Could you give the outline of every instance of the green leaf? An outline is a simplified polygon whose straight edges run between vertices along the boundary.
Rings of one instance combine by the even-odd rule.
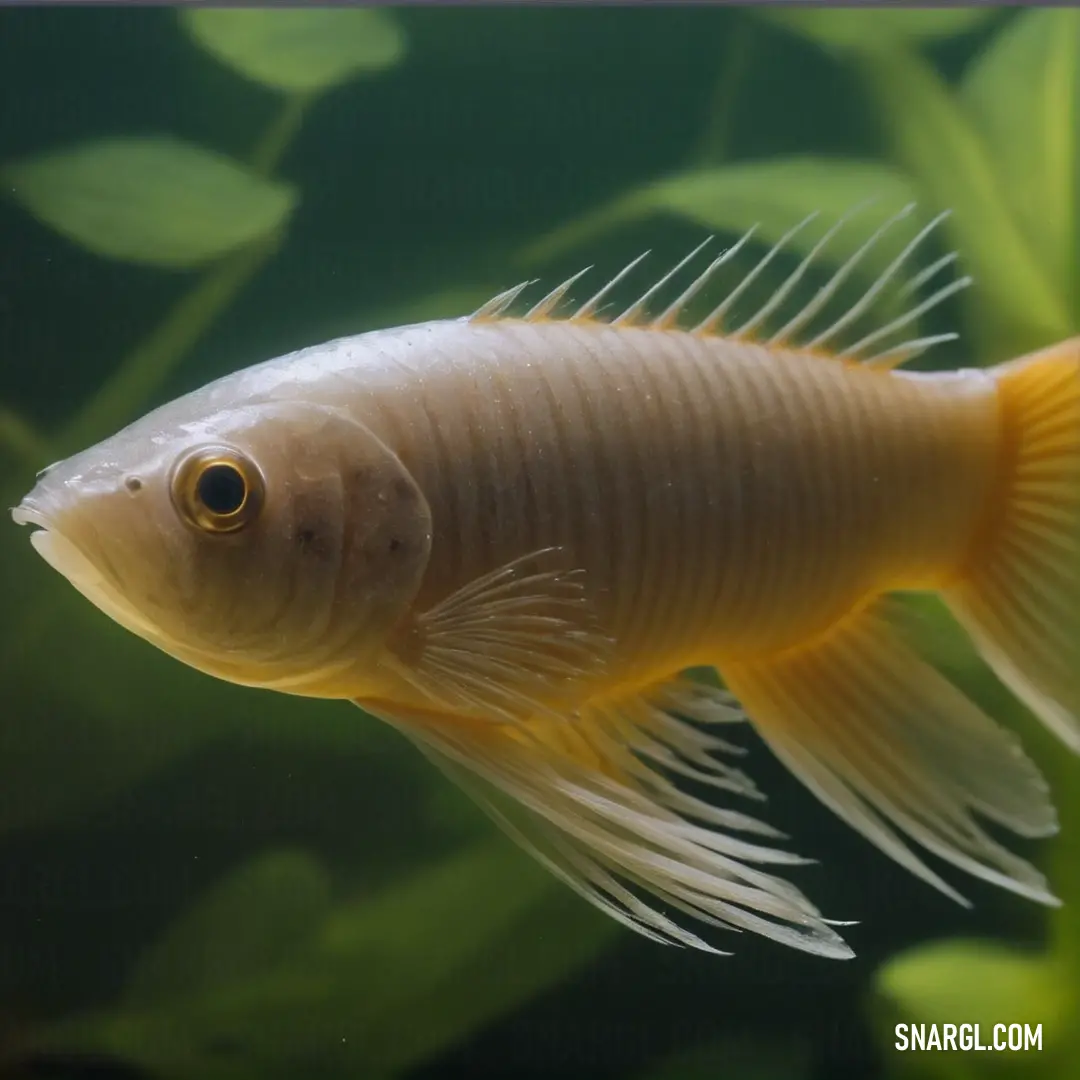
[[[521,258],[530,263],[546,261],[578,246],[596,234],[655,213],[673,214],[724,233],[741,234],[757,223],[762,240],[775,242],[794,224],[816,210],[830,224],[842,214],[872,200],[849,228],[841,230],[822,256],[835,261],[851,255],[867,238],[873,225],[915,199],[913,186],[901,172],[889,166],[852,160],[800,157],[735,164],[678,174],[629,193],[602,210],[563,227],[528,248]],[[809,230],[793,238],[791,249],[805,253],[821,235]],[[867,267],[879,266],[889,248],[886,243],[872,250]]]
[[[874,1019],[896,1075],[946,1078],[1072,1076],[1070,1047],[1074,1045],[1073,1025],[1077,994],[1060,969],[1041,956],[1025,954],[993,942],[950,941],[915,948],[887,962],[877,974],[873,1007]],[[978,1024],[980,1042],[990,1044],[997,1023],[1042,1025],[1042,1052],[1032,1050],[1025,1053],[972,1053],[959,1050],[904,1054],[895,1050],[895,1024],[917,1025]]]
[[[971,641],[953,617],[941,598],[935,593],[918,592],[898,594],[896,599],[905,611],[907,618],[904,628],[908,638],[923,655],[951,676],[959,675],[968,679],[984,679],[986,669]]]
[[[917,45],[968,33],[984,24],[999,13],[992,7],[980,7],[909,10],[878,6],[871,10],[818,9],[809,11],[798,7],[762,5],[753,9],[760,17],[829,48],[841,50],[874,49],[883,39]]]
[[[327,89],[361,74],[385,70],[398,62],[405,53],[405,37],[391,13],[377,8],[319,7],[314,6],[290,9],[214,8],[187,8],[178,13],[183,27],[204,49],[248,78],[284,92],[310,93]]]
[[[992,353],[982,360],[1000,359],[1014,351],[1068,335],[1071,317],[1046,266],[1038,259],[1021,232],[1005,198],[994,158],[959,102],[930,67],[913,54],[883,47],[878,53],[859,57],[858,63],[876,104],[898,161],[918,183],[933,210],[950,209],[949,234],[977,280],[974,295],[985,341]]]
[[[816,210],[828,224],[867,200],[874,200],[863,214],[875,223],[913,201],[913,188],[903,175],[887,166],[856,161],[809,158],[792,158],[759,163],[740,164],[688,174],[658,183],[640,197],[654,208],[679,215],[707,227],[740,234],[758,222],[763,239],[776,242],[795,223]],[[870,232],[864,220],[839,233],[827,249],[832,260],[847,258],[863,244]],[[793,250],[808,251],[818,237],[802,233],[792,241]]]
[[[1074,296],[1080,270],[1077,266],[1077,215],[1078,149],[1080,142],[1080,10],[1047,8],[1022,12],[1001,31],[969,70],[963,85],[963,99],[985,141],[999,177],[1002,191],[1034,254],[1052,278],[1065,305]]]
[[[253,860],[220,884],[170,927],[165,937],[141,957],[129,979],[125,1000],[131,1008],[152,1007],[249,978],[280,963],[318,928],[330,904],[330,884],[324,869],[308,855],[284,851]]]
[[[237,295],[277,251],[280,233],[266,239],[248,244],[211,266],[185,294],[178,298],[150,334],[132,348],[114,369],[84,401],[55,438],[56,451],[51,460],[79,452],[115,432],[136,418],[152,404],[156,394],[222,312],[233,303]]]
[[[369,1067],[387,1073],[401,1071],[462,1040],[470,1032],[508,1012],[596,956],[621,932],[615,921],[603,917],[518,848],[500,838],[472,848],[426,870],[362,908],[346,911],[329,922],[322,940],[325,951],[367,978],[361,1007]]]
[[[439,319],[452,319],[468,315],[509,285],[503,284],[472,285],[466,284],[453,285],[435,292],[410,298],[392,305],[366,311],[351,320],[345,333],[357,333],[372,329],[380,329]]]
[[[8,165],[0,171],[0,179],[13,197],[41,221],[96,254],[140,264],[174,268],[190,268],[217,258],[241,246],[266,237],[283,226],[298,200],[292,187],[260,177],[228,158],[170,136],[111,138],[89,142]]]
[[[766,1042],[763,1038],[743,1037],[724,1039],[682,1051],[641,1075],[640,1080],[762,1080],[797,1080],[810,1076],[812,1068],[808,1048],[799,1037]]]
[[[1076,759],[1067,763],[1058,761],[1050,772],[1059,812],[1060,835],[1052,848],[1049,877],[1054,886],[1056,894],[1062,899],[1062,907],[1053,912],[1050,920],[1052,949],[1055,960],[1068,977],[1073,986],[1080,986],[1080,860],[1077,856],[1076,838],[1080,829],[1080,779],[1077,775]],[[1080,1053],[1080,1036],[1075,1042]]]
[[[1068,1000],[1055,978],[1055,972],[1042,956],[1024,954],[996,943],[975,941],[950,941],[917,947],[887,962],[877,974],[877,992],[912,1018],[912,1022],[956,1022],[960,1017],[990,1025],[1007,1017],[1010,1022],[1055,1024]]]
[[[40,1032],[34,1045],[43,1051],[105,1054],[130,1062],[156,1076],[186,1080],[194,1075],[212,1080],[274,1080],[312,1074],[373,1077],[396,1075],[430,1058],[595,958],[619,929],[518,850],[501,840],[448,856],[378,895],[341,904],[305,944],[272,968],[149,1008],[121,1007],[115,1011],[72,1017]],[[188,922],[188,945],[204,952],[220,935],[213,928],[202,945],[190,929],[199,923],[223,929],[229,919],[197,917]],[[242,903],[224,903],[220,896],[211,907],[239,912]],[[262,889],[238,889],[254,903]]]

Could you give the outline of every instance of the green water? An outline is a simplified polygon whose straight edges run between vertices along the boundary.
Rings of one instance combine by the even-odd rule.
[[[349,11],[202,13],[182,20],[174,9],[10,9],[0,13],[0,482],[5,507],[29,490],[36,470],[185,390],[250,363],[349,332],[466,312],[525,277],[551,284],[592,262],[597,284],[646,247],[665,268],[711,232],[729,241],[757,221],[771,240],[815,208],[830,216],[874,196],[873,215],[917,197],[922,216],[955,211],[922,263],[955,246],[976,285],[931,315],[925,333],[956,327],[963,338],[927,356],[926,365],[984,364],[1077,332],[1080,14],[1067,10],[836,11],[667,8],[496,7]],[[1056,787],[1063,835],[1024,850],[1045,867],[1067,907],[1055,915],[950,872],[976,906],[965,911],[916,881],[834,819],[744,730],[748,770],[770,798],[766,816],[819,864],[790,874],[828,916],[859,921],[843,931],[858,956],[846,964],[814,959],[746,935],[724,935],[731,958],[654,946],[612,924],[538,869],[393,733],[347,704],[303,702],[220,684],[164,657],[101,617],[32,552],[24,529],[0,525],[0,1076],[189,1078],[543,1076],[669,1080],[831,1080],[836,1077],[1074,1077],[1079,1070],[1075,986],[1080,970],[1080,767],[995,685],[946,623],[930,622],[940,663],[1023,738]],[[1042,1053],[897,1054],[889,1031],[895,1021],[1043,1023]]]

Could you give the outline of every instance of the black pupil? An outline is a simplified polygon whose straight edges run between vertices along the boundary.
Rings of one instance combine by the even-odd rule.
[[[205,469],[199,478],[197,485],[197,495],[203,506],[212,513],[222,516],[234,514],[243,506],[246,496],[247,490],[244,478],[234,466],[225,464],[214,464]]]

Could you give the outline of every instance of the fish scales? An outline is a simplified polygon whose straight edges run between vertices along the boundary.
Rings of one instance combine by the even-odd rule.
[[[676,331],[509,321],[489,326],[448,322],[384,333],[374,343],[377,360],[401,371],[401,382],[380,378],[378,390],[358,389],[358,415],[400,457],[430,502],[434,530],[429,568],[415,605],[423,610],[484,573],[535,550],[563,544],[588,579],[601,626],[618,644],[620,678],[635,670],[645,680],[673,668],[785,648],[814,633],[887,579],[896,588],[926,588],[951,571],[970,539],[977,508],[987,497],[993,475],[996,399],[992,384],[980,374],[942,380],[882,373]],[[420,346],[440,355],[416,388],[407,356]]]
[[[832,227],[760,309],[731,327],[735,301],[806,221],[795,227],[695,326],[684,325],[687,306],[751,239],[735,242],[655,317],[650,305],[700,247],[614,318],[603,317],[606,297],[638,259],[568,315],[557,312],[576,274],[518,317],[509,311],[522,285],[493,298],[472,316],[377,331],[307,348],[216,380],[45,471],[13,514],[41,555],[108,616],[186,664],[231,682],[298,695],[350,700],[397,729],[545,866],[600,910],[652,940],[720,952],[697,928],[746,930],[826,958],[853,955],[835,927],[777,868],[803,864],[772,825],[732,804],[763,801],[725,729],[748,720],[777,758],[827,806],[900,865],[957,902],[968,902],[913,847],[1040,904],[1058,903],[1042,874],[983,830],[983,817],[1024,838],[1052,835],[1058,823],[1045,781],[1015,740],[924,657],[899,593],[938,594],[1003,684],[1075,753],[1080,741],[1080,338],[985,369],[917,374],[900,366],[953,334],[910,336],[914,322],[971,281],[956,278],[846,346],[842,342],[941,219],[931,220],[825,330],[810,330],[844,279],[911,206],[887,221],[794,313],[782,303],[843,222]],[[903,295],[930,288],[951,254],[913,276]]]

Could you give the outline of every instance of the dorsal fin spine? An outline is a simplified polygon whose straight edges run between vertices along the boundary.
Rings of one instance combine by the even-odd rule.
[[[838,351],[832,342],[867,311],[924,240],[948,215],[948,210],[936,216],[917,233],[853,303],[828,326],[807,341],[795,338],[816,317],[885,233],[915,210],[916,204],[910,203],[884,221],[833,273],[808,302],[761,344],[848,363],[859,363],[885,370],[898,366],[936,344],[956,339],[955,333],[930,334],[912,338],[869,355],[867,349],[910,324],[971,283],[970,275],[949,282],[887,323]],[[661,331],[676,328],[692,300],[755,235],[756,225],[716,257],[655,319],[647,315],[650,302],[713,240],[711,236],[675,264],[617,316],[600,320],[598,313],[606,296],[648,256],[648,251],[634,258],[570,315],[556,316],[561,321],[583,323],[603,322],[617,328],[635,327]],[[822,252],[851,218],[873,200],[867,200],[844,213],[810,249],[769,298],[727,336],[732,341],[745,340],[783,306],[797,284],[820,258]],[[802,230],[820,215],[813,212],[781,236],[701,323],[684,331],[699,336],[725,336],[723,321],[738,299]],[[564,280],[520,317],[526,322],[548,321],[569,290],[592,267],[587,267]],[[898,289],[899,301],[907,301],[958,258],[956,252],[947,253],[916,273]],[[508,319],[507,310],[531,281],[526,281],[493,297],[465,321]]]
[[[571,287],[582,277],[592,269],[591,265],[577,272],[558,285],[532,307],[524,316],[525,321],[541,320],[548,317]]]
[[[905,299],[915,293],[941,270],[956,261],[959,253],[952,251],[943,256],[918,273],[905,284],[900,292],[900,298]]]
[[[696,257],[712,240],[711,235],[674,266],[623,312],[612,321],[612,325],[623,325],[632,324],[645,309],[648,303],[679,271]]]
[[[818,216],[818,212],[814,212],[787,231],[758,262],[743,279],[705,319],[692,329],[692,333],[704,335],[714,332],[714,328],[721,327],[723,318],[737,299],[753,282],[773,259],[778,254],[782,251],[790,240]]]
[[[755,314],[750,317],[733,332],[732,337],[736,339],[742,338],[753,330],[780,306],[791,290],[798,283],[813,264],[820,253],[847,222],[861,207],[861,205],[853,208],[843,215],[832,225],[775,292],[771,298],[762,305]]]
[[[588,300],[570,317],[569,322],[581,321],[592,317],[606,295],[625,277],[651,253],[647,250],[635,258],[606,283],[595,295]]]
[[[926,311],[936,306],[952,295],[971,284],[971,276],[966,276],[955,280],[942,287],[921,303],[908,310],[886,325],[866,335],[861,339],[837,354],[839,359],[859,355],[864,348],[882,339],[916,319]]]
[[[892,226],[910,214],[916,207],[912,202],[881,224],[861,246],[835,271],[832,277],[819,290],[815,296],[766,342],[767,345],[779,344],[789,339],[791,335],[808,323],[824,306],[863,258]]]
[[[937,225],[949,215],[947,210],[930,221],[904,248],[869,287],[860,299],[832,324],[806,344],[810,348],[823,346],[841,330],[847,327],[866,311],[908,257]]]
[[[504,313],[522,291],[530,285],[535,283],[535,279],[524,281],[515,286],[500,293],[493,297],[479,308],[469,317],[469,321],[477,321],[485,319],[496,318]]]
[[[935,345],[957,340],[960,336],[955,332],[946,332],[911,340],[898,346],[893,346],[860,360],[861,365],[878,370],[890,370],[902,365]]]
[[[654,329],[667,329],[675,325],[679,317],[697,294],[708,282],[719,268],[732,259],[749,241],[757,230],[756,224],[748,230],[736,243],[722,252],[709,265],[650,325]]]

